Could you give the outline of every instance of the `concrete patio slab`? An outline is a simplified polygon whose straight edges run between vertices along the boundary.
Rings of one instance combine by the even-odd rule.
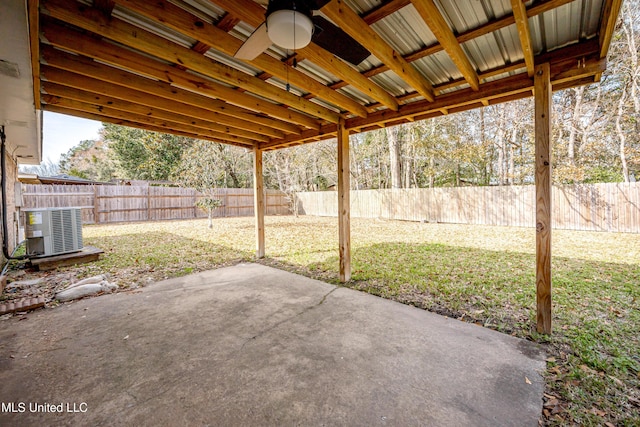
[[[107,295],[29,314],[24,321],[15,318],[0,322],[0,425],[271,425],[536,426],[542,409],[544,355],[536,345],[480,327],[443,317],[415,308],[256,264],[243,264],[152,284],[140,291]]]

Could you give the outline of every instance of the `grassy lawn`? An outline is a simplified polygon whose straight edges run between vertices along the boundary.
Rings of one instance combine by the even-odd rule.
[[[541,343],[548,352],[545,401],[545,423],[551,425],[640,425],[640,235],[581,232],[554,230],[553,287],[554,333],[551,337],[535,334],[535,233],[534,229],[436,224],[352,219],[352,280],[347,286]],[[149,282],[253,259],[255,237],[252,218],[215,219],[213,229],[207,229],[205,220],[90,226],[84,228],[85,243],[105,249],[106,257],[92,265],[74,268],[79,276],[110,272],[122,287],[142,286]],[[263,263],[337,284],[337,220],[333,218],[301,217],[266,217],[266,258]]]

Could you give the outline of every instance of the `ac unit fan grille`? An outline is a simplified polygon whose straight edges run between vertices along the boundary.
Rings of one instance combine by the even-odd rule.
[[[54,253],[63,253],[79,249],[83,247],[82,236],[82,231],[81,227],[74,227],[74,222],[81,225],[81,213],[79,209],[66,209],[64,210],[55,210],[51,212],[52,240],[53,249]]]

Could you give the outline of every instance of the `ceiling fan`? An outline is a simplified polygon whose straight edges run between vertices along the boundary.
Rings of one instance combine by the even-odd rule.
[[[311,41],[342,59],[355,65],[359,64],[370,55],[370,52],[341,29],[326,19],[313,13],[327,4],[331,0],[268,0],[265,20],[250,36],[239,49],[234,56],[239,59],[252,60],[274,44],[285,49],[299,49],[308,45]]]

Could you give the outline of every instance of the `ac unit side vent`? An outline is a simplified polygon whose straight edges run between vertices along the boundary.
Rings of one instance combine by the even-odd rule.
[[[65,252],[64,235],[64,228],[62,219],[63,211],[59,210],[51,211],[51,217],[52,239],[52,249],[54,253],[61,253]]]
[[[79,248],[83,248],[83,244],[82,227],[81,228],[82,220],[82,216],[81,211],[80,209],[76,209],[75,211],[74,209],[75,215],[76,225],[74,228],[75,232],[75,236],[77,244],[76,247]]]

